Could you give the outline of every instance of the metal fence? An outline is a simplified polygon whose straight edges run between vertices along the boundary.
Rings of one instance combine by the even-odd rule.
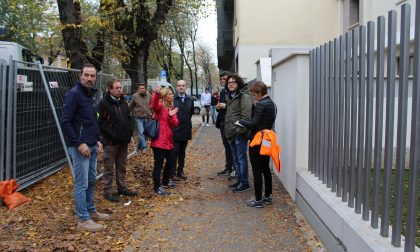
[[[310,52],[310,99],[309,170],[313,173],[355,211],[363,220],[370,221],[372,228],[380,229],[380,234],[385,237],[392,235],[392,245],[400,248],[403,232],[405,236],[405,251],[414,251],[418,234],[419,202],[420,190],[419,185],[420,163],[420,63],[420,1],[417,1],[415,27],[414,51],[413,80],[409,79],[410,60],[410,16],[411,8],[409,4],[404,4],[401,9],[400,43],[397,47],[397,13],[391,10],[388,14],[386,35],[386,19],[382,16],[378,17],[377,23],[368,22],[367,27],[360,26]]]
[[[6,115],[6,96],[7,74],[7,62],[0,60],[0,181],[4,180],[5,176],[6,176],[4,167],[5,157],[5,133],[4,135],[5,130],[6,120],[5,121]]]
[[[59,122],[59,118],[62,112],[64,94],[73,87],[79,79],[80,71],[78,70],[43,66],[39,63],[22,62],[10,60],[9,64],[0,61],[0,133],[0,177],[0,181],[15,178],[22,189],[61,169],[70,159],[67,153]],[[99,102],[105,91],[105,83],[113,79],[112,75],[98,73],[97,82],[98,91],[94,97],[95,103]]]

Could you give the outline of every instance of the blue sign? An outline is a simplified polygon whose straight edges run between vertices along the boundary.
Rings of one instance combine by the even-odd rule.
[[[167,74],[165,70],[161,70],[160,73],[160,77],[167,77]]]

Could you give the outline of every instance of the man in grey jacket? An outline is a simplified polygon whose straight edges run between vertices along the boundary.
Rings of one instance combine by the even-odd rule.
[[[129,105],[129,111],[133,111],[134,117],[136,122],[139,135],[139,140],[138,149],[145,153],[147,148],[147,144],[146,139],[144,135],[144,129],[147,122],[151,117],[152,113],[150,108],[151,96],[147,91],[146,84],[141,82],[138,87],[138,92],[132,95],[132,99]]]
[[[230,144],[234,163],[235,164],[238,181],[229,186],[233,188],[233,192],[241,192],[249,190],[248,171],[247,150],[250,131],[242,126],[234,123],[240,119],[249,120],[252,118],[252,105],[253,103],[247,86],[238,74],[228,74],[227,81],[228,92],[226,96],[227,106],[224,129],[225,129],[225,136]]]

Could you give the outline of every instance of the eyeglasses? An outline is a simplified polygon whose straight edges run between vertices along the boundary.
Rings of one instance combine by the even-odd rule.
[[[236,84],[236,81],[231,81],[229,82],[227,83],[229,84]]]

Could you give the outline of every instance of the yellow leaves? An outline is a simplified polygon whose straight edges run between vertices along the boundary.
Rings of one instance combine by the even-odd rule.
[[[31,238],[35,238],[37,235],[37,233],[33,231],[29,231],[28,233],[27,231],[27,235]]]
[[[83,26],[81,24],[77,25],[78,24],[66,24],[61,27],[66,28],[70,28],[77,29],[75,28],[80,28]]]
[[[126,214],[125,217],[128,221],[129,220],[131,219],[131,216],[128,214]]]

